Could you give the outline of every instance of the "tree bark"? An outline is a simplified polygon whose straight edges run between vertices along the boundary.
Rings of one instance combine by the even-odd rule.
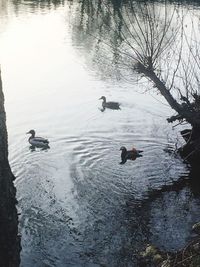
[[[0,75],[0,267],[15,267],[19,266],[20,262],[20,239],[18,235],[18,219],[16,205],[16,190],[13,183],[14,177],[11,171],[8,160],[8,145],[7,141],[6,118],[4,106],[4,97],[2,87],[1,72]]]
[[[140,63],[137,63],[137,67],[136,67],[139,73],[142,73],[153,82],[155,86],[171,107],[171,108],[175,110],[178,114],[177,116],[173,116],[173,118],[170,118],[169,121],[175,119],[182,120],[180,119],[185,119],[193,127],[199,131],[200,127],[200,116],[199,112],[194,111],[191,107],[178,103],[175,98],[171,94],[169,89],[165,86],[164,82],[160,80],[158,76],[155,73],[152,68],[145,67],[145,66]]]

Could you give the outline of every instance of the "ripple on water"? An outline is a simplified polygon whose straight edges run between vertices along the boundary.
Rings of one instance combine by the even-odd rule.
[[[110,253],[116,254],[116,250],[121,250],[135,236],[140,239],[136,232],[140,233],[144,237],[141,229],[135,226],[130,236],[129,227],[134,223],[140,225],[141,217],[127,213],[127,201],[131,202],[133,206],[138,205],[137,199],[142,200],[147,191],[162,186],[163,182],[170,183],[170,178],[173,173],[177,176],[182,170],[179,160],[164,152],[165,145],[162,136],[158,141],[156,137],[146,138],[145,134],[141,135],[131,132],[119,132],[115,133],[103,131],[92,131],[80,135],[68,136],[52,140],[51,147],[48,151],[38,150],[31,152],[27,144],[22,149],[21,156],[14,150],[12,161],[12,165],[17,174],[16,183],[20,193],[19,204],[23,208],[21,217],[23,254],[23,262],[30,262],[34,266],[34,258],[40,259],[43,265],[48,263],[44,261],[44,255],[50,266],[58,266],[66,262],[79,262],[83,260],[77,260],[77,255],[88,258],[98,257],[97,262],[104,262]],[[144,156],[134,161],[129,161],[124,165],[120,165],[120,150],[121,144],[130,149],[133,145],[144,150]],[[26,254],[32,258],[26,259]],[[62,250],[61,243],[66,251]],[[112,262],[116,262],[113,257]],[[32,249],[34,252],[28,251]]]
[[[107,137],[88,135],[87,138],[82,139],[76,138],[80,141],[77,144],[77,140],[72,145],[72,139],[71,142],[73,149],[72,157],[71,174],[74,180],[75,185],[80,182],[85,185],[88,184],[88,190],[108,188],[110,189],[110,195],[114,192],[123,193],[139,192],[140,197],[144,193],[151,187],[158,187],[163,185],[163,183],[170,183],[173,174],[180,174],[184,170],[179,159],[174,159],[171,155],[167,154],[163,151],[165,145],[163,142],[159,143],[156,139],[147,140],[142,137],[138,139],[127,134],[126,139],[126,144],[131,144],[133,138],[135,146],[144,150],[143,157],[138,159],[135,161],[129,161],[124,165],[120,165],[120,153],[119,149],[122,144],[124,145],[124,135],[119,135],[114,139],[111,137]]]
[[[74,260],[76,266],[83,266],[82,260],[97,257],[95,262],[99,262],[107,264],[111,256],[112,266],[118,266],[118,259],[115,255],[126,254],[126,247],[129,242],[133,248],[139,246],[131,243],[134,237],[140,241],[145,238],[140,225],[146,223],[146,219],[138,214],[138,200],[142,200],[149,190],[160,187],[165,183],[171,183],[171,176],[177,177],[181,171],[178,158],[173,166],[174,158],[162,150],[166,147],[166,135],[158,128],[152,127],[147,118],[140,119],[140,117],[134,118],[135,126],[130,115],[126,121],[120,112],[118,118],[114,112],[107,112],[103,114],[99,112],[97,126],[94,122],[94,116],[90,116],[87,122],[87,129],[75,131],[71,134],[62,134],[68,132],[64,125],[59,128],[58,133],[50,138],[50,149],[46,151],[39,149],[35,151],[29,150],[29,145],[25,139],[18,137],[15,146],[12,146],[11,162],[14,172],[17,176],[16,182],[20,195],[18,196],[22,214],[19,222],[22,227],[23,263],[29,262],[31,267],[35,265],[34,259],[44,265],[55,266],[72,265]],[[143,157],[133,161],[127,161],[125,165],[120,165],[120,148],[123,145],[130,149],[134,146],[139,149],[144,150]],[[109,123],[114,115],[114,127]],[[135,225],[134,230],[131,225]]]
[[[162,135],[159,141],[156,137],[146,138],[145,134],[140,134],[132,132],[124,132],[92,131],[81,135],[61,137],[51,142],[51,148],[47,151],[38,150],[31,152],[26,144],[22,149],[21,155],[13,153],[12,165],[17,174],[16,184],[20,191],[19,204],[23,207],[21,221],[23,228],[23,242],[25,250],[32,247],[37,248],[38,243],[43,254],[50,252],[55,244],[54,240],[60,239],[59,244],[63,243],[64,247],[69,251],[66,256],[60,255],[61,259],[69,260],[70,252],[80,254],[86,250],[90,252],[97,249],[101,251],[101,255],[106,255],[106,244],[114,241],[111,251],[116,251],[116,247],[123,246],[124,240],[129,240],[128,231],[125,227],[125,220],[129,221],[126,212],[127,200],[132,199],[132,204],[137,203],[137,199],[142,200],[148,190],[161,187],[165,183],[171,183],[171,176],[175,174],[176,178],[182,170],[179,160],[164,152],[165,144]],[[124,165],[120,165],[120,153],[119,148],[124,144],[128,148],[134,146],[144,150],[143,157],[133,161],[129,161]],[[46,227],[46,239],[40,240],[39,236],[44,235],[44,227]],[[25,245],[32,236],[34,236],[33,244]],[[53,236],[49,230],[56,222]],[[52,252],[53,258],[55,263],[57,254]],[[86,245],[78,245],[77,243],[82,242]],[[58,228],[62,233],[62,237],[58,232]],[[50,253],[47,258],[51,259]],[[33,259],[36,256],[32,254]]]

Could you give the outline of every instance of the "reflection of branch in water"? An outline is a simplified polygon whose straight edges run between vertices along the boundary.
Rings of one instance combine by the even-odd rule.
[[[173,181],[171,184],[167,185],[163,185],[161,188],[157,189],[153,189],[148,192],[148,196],[147,201],[153,200],[158,197],[163,193],[165,192],[169,192],[173,191],[178,192],[182,190],[183,188],[188,187],[194,195],[199,196],[200,194],[200,189],[199,174],[200,170],[198,169],[191,169],[188,175],[187,174],[180,177],[177,181]]]

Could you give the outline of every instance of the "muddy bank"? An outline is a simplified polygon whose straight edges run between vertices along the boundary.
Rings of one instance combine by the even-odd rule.
[[[8,147],[7,140],[6,119],[4,105],[4,98],[2,88],[1,72],[0,75],[0,267],[12,267],[19,266],[20,258],[19,259],[20,247],[20,239],[18,236],[18,219],[16,207],[16,197],[15,199],[16,190],[13,184],[14,177],[11,171],[8,160]]]

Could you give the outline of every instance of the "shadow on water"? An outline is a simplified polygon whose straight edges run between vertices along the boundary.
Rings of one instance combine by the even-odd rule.
[[[187,173],[175,182],[170,181],[170,176],[166,185],[160,184],[158,188],[154,190],[155,184],[151,189],[147,190],[145,186],[145,168],[143,164],[147,164],[146,169],[151,168],[147,159],[151,152],[145,151],[147,155],[144,154],[144,160],[132,162],[124,166],[116,166],[117,159],[119,159],[119,155],[113,155],[110,159],[110,154],[105,152],[111,151],[112,143],[108,138],[91,140],[90,138],[81,138],[77,143],[78,147],[74,148],[74,159],[71,168],[71,176],[74,182],[76,197],[80,210],[77,211],[80,215],[81,222],[80,233],[81,240],[84,240],[84,246],[80,256],[87,262],[91,261],[97,264],[105,266],[125,266],[131,264],[137,266],[137,262],[139,253],[148,242],[154,243],[167,251],[172,251],[181,248],[191,236],[191,225],[200,219],[198,212],[200,202],[194,198],[192,191],[188,186],[189,178]],[[185,213],[185,208],[190,200],[190,204]],[[170,158],[165,158],[167,163]],[[163,177],[158,177],[158,180],[163,179]],[[179,215],[174,217],[174,212]],[[139,179],[141,184],[138,188]],[[195,214],[191,218],[191,213]],[[138,173],[134,173],[136,169]],[[162,175],[161,171],[158,175]],[[137,195],[140,191],[141,195]]]
[[[116,110],[121,110],[121,108],[113,108],[103,107],[98,109],[102,112],[103,112],[107,109]]]
[[[187,242],[191,241],[193,237],[192,227],[194,223],[199,222],[200,218],[199,212],[200,200],[200,186],[198,174],[199,170],[192,171],[187,175],[180,177],[178,181],[174,183],[156,190],[150,190],[144,200],[138,200],[133,197],[127,197],[124,205],[120,212],[122,213],[124,219],[123,224],[129,234],[126,238],[126,242],[120,247],[119,258],[112,266],[117,266],[114,264],[125,264],[125,266],[129,266],[131,259],[134,266],[138,266],[138,262],[140,262],[140,252],[150,243],[160,248],[162,251],[173,252],[183,248]],[[123,263],[119,260],[123,258]],[[132,255],[132,260],[129,256]]]
[[[38,151],[36,150],[43,151],[47,151],[51,148],[49,147],[51,146],[47,145],[44,147],[39,147],[31,145],[32,146],[29,146],[30,151],[33,152]]]
[[[162,186],[159,190],[150,190],[148,193],[147,199],[142,201],[142,214],[147,214],[149,230],[148,235],[148,242],[153,244],[165,251],[173,252],[183,248],[185,244],[192,240],[193,236],[192,227],[195,223],[200,221],[199,209],[200,203],[200,185],[199,176],[200,168],[195,169],[191,169],[189,174],[181,176],[177,181],[169,185]]]
[[[109,188],[107,193],[96,189],[95,195],[91,192],[91,198],[87,196],[87,200],[79,199],[82,203],[81,207],[85,210],[86,206],[92,208],[84,220],[85,227],[81,233],[81,240],[84,240],[85,252],[80,253],[85,262],[91,261],[102,266],[129,266],[129,264],[133,264],[137,265],[140,259],[139,252],[149,243],[153,244],[166,251],[172,252],[182,248],[193,238],[192,225],[200,220],[199,209],[200,204],[199,191],[196,186],[199,188],[198,176],[194,172],[190,172],[189,176],[187,175],[181,177],[177,182],[156,190],[150,190],[144,199],[137,199],[129,194],[119,197],[115,196],[112,190],[112,198],[108,197],[111,193]],[[79,190],[83,191],[88,189],[83,189],[84,185],[79,182]],[[100,206],[105,207],[103,215],[99,209]],[[119,204],[114,206],[113,201]]]

